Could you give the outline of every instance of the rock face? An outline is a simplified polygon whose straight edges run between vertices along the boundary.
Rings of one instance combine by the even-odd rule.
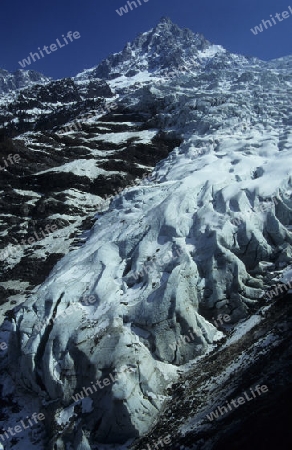
[[[291,183],[291,133],[288,115],[289,107],[286,92],[290,87],[291,75],[288,71],[280,83],[276,66],[272,69],[260,62],[212,48],[201,38],[193,37],[186,31],[178,32],[164,19],[157,29],[139,37],[139,52],[150,35],[151,47],[145,46],[146,60],[154,41],[161,52],[171,27],[180,49],[182,36],[188,37],[191,49],[195,38],[198,52],[203,52],[204,70],[180,74],[170,81],[148,74],[138,79],[134,73],[126,83],[123,76],[114,80],[112,75],[117,66],[114,60],[109,58],[108,83],[118,102],[118,108],[113,115],[86,120],[83,131],[71,133],[28,133],[17,138],[17,142],[28,138],[31,151],[38,145],[37,139],[46,137],[56,152],[66,148],[73,159],[31,175],[31,184],[51,196],[55,179],[64,190],[68,178],[63,174],[71,172],[70,182],[88,195],[99,195],[102,189],[91,162],[88,166],[85,161],[98,157],[99,170],[111,170],[121,176],[121,161],[126,157],[128,171],[149,168],[160,159],[150,179],[127,189],[115,198],[97,219],[83,246],[68,254],[58,262],[45,282],[34,291],[27,301],[11,314],[5,325],[10,331],[8,370],[15,381],[33,397],[42,399],[41,407],[46,417],[47,447],[62,449],[71,443],[76,450],[83,448],[94,449],[96,443],[124,442],[147,432],[156,419],[165,399],[166,389],[190,361],[201,359],[222,335],[211,322],[219,314],[228,315],[233,326],[257,310],[262,303],[265,291],[273,282],[268,270],[281,271],[291,263],[292,188]],[[48,204],[54,214],[64,194],[49,202],[39,200],[43,208]],[[84,157],[75,163],[77,151]],[[103,160],[106,151],[114,157]],[[91,71],[86,76],[91,80]]]
[[[43,83],[36,83],[4,97],[0,105],[0,124],[5,130],[5,135],[15,136],[26,131],[39,131],[56,129],[62,125],[93,109],[103,108],[105,100],[114,96],[108,84],[102,80],[87,81],[87,83],[79,83],[70,78],[63,78],[65,79]]]

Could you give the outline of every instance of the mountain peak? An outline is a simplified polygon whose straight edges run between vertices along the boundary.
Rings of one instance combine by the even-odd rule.
[[[176,24],[168,17],[162,17],[154,28],[149,31],[158,32],[166,32],[166,33],[170,31],[174,33],[174,36],[184,36],[188,35],[190,38],[195,36],[199,36],[204,37],[199,33],[195,33],[191,30],[188,28],[182,28],[180,27]]]
[[[173,24],[172,20],[168,17],[166,16],[162,16],[160,20],[159,19],[159,23],[164,23]]]
[[[87,70],[85,75],[94,78],[112,79],[124,75],[131,77],[139,72],[148,71],[151,73],[157,73],[168,69],[177,68],[192,59],[197,59],[199,52],[204,51],[212,45],[207,41],[202,34],[197,33],[195,34],[190,30],[186,28],[182,29],[177,25],[173,23],[169,17],[162,17],[156,26],[147,32],[141,33],[131,42],[127,43],[123,50],[119,53],[114,54],[104,60],[94,69],[89,74]],[[83,74],[79,74],[77,78],[82,78]]]
[[[163,24],[174,25],[174,24],[170,18],[166,16],[162,16],[159,21],[157,25],[158,26],[159,24]]]
[[[155,29],[160,28],[166,28],[173,27],[180,28],[175,24],[174,24],[170,18],[165,16],[163,16],[159,21],[156,26]]]

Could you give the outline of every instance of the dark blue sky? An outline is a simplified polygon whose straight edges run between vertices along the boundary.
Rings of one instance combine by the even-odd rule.
[[[292,16],[255,37],[249,29],[260,23],[262,19],[269,19],[270,14],[274,15],[288,9],[289,3],[292,9],[292,1],[286,0],[150,0],[146,3],[140,0],[143,5],[120,17],[115,10],[126,4],[126,0],[0,0],[0,40],[1,44],[0,67],[13,72],[21,67],[17,62],[45,45],[49,46],[69,31],[80,31],[81,38],[33,63],[26,68],[41,72],[54,78],[72,76],[86,68],[91,68],[111,53],[120,51],[127,41],[131,41],[138,33],[146,31],[155,26],[162,16],[167,16],[181,27],[187,27],[194,31],[202,32],[211,42],[222,45],[230,51],[255,56],[266,60],[292,54]]]

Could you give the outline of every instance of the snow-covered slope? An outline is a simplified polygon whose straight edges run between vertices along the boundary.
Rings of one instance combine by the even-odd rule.
[[[292,262],[291,246],[292,204],[292,146],[290,93],[292,78],[288,68],[283,76],[277,67],[272,68],[259,61],[228,54],[222,49],[212,51],[209,43],[184,31],[177,32],[165,18],[153,31],[143,34],[128,50],[137,49],[136,56],[130,55],[121,60],[115,55],[107,59],[105,77],[113,78],[108,82],[118,101],[120,110],[144,118],[147,131],[138,136],[135,130],[114,134],[105,129],[102,137],[86,136],[91,145],[123,145],[131,139],[153,139],[155,134],[176,140],[176,149],[153,170],[153,181],[129,188],[111,203],[108,210],[96,216],[96,221],[84,245],[61,259],[46,280],[4,325],[11,335],[8,368],[13,379],[34,398],[40,399],[40,408],[47,418],[46,426],[51,448],[63,448],[70,442],[74,449],[95,449],[96,442],[123,442],[147,432],[158,416],[169,384],[177,380],[178,373],[188,367],[189,361],[200,359],[221,336],[211,321],[219,314],[230,316],[232,326],[245,319],[261,305],[266,291],[273,283],[274,271],[280,272]],[[165,46],[170,30],[178,46],[186,56],[188,47],[202,59],[205,54],[204,70],[185,71],[166,80],[161,74],[148,75],[154,66],[164,70]],[[97,176],[90,163],[91,155],[88,161],[66,163],[60,168],[47,169],[37,175],[50,176],[69,171],[79,176],[88,169],[88,178]],[[97,381],[101,381],[111,376],[115,378],[104,390],[98,389],[76,402],[71,398]],[[142,73],[126,74],[138,54],[147,61]],[[98,67],[96,73],[84,73],[76,78],[81,82],[100,74]],[[91,304],[84,303],[84,296],[94,298]],[[181,344],[181,336],[195,336]],[[12,392],[7,387],[4,395]],[[94,121],[93,127],[102,126]]]

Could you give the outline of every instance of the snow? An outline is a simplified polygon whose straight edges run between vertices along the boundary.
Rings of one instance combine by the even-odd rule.
[[[41,196],[41,194],[39,194],[33,191],[21,190],[17,189],[13,189],[14,191],[15,192],[20,195],[23,196],[35,197],[40,198]]]
[[[292,267],[290,266],[289,266],[284,270],[283,274],[279,280],[281,282],[284,284],[288,284],[292,279]]]
[[[35,175],[39,175],[52,172],[63,172],[67,173],[71,172],[77,176],[85,176],[94,181],[99,175],[106,175],[108,176],[114,174],[125,174],[124,172],[118,171],[107,171],[103,169],[98,168],[97,164],[99,163],[93,159],[83,160],[85,159],[77,159],[71,162],[70,162],[58,167],[39,172]]]
[[[113,91],[117,90],[118,89],[128,88],[129,86],[134,85],[137,83],[141,84],[141,85],[147,82],[159,81],[161,77],[153,75],[151,72],[147,71],[149,70],[144,70],[135,75],[130,78],[123,75],[112,80],[107,81]]]
[[[206,49],[202,51],[198,51],[198,56],[201,58],[211,58],[218,54],[223,53],[223,54],[227,52],[226,51],[221,45],[212,45]]]
[[[151,142],[151,141],[155,136],[159,130],[155,129],[157,130],[144,130],[137,132],[129,132],[111,133],[107,133],[97,137],[93,139],[90,140],[93,141],[105,141],[111,143],[118,144],[123,143],[127,143],[128,140],[133,138],[137,139],[139,143],[143,143],[145,144]]]
[[[72,416],[74,415],[74,402],[73,404],[66,408],[60,411],[56,418],[57,423],[60,425],[67,424]]]
[[[245,335],[252,330],[255,326],[261,322],[262,318],[260,315],[253,315],[248,319],[246,320],[241,323],[237,323],[234,328],[233,332],[232,337],[228,339],[226,343],[221,347],[221,350],[237,342]]]
[[[81,192],[76,189],[69,189],[63,191],[67,198],[64,204],[74,205],[77,199],[79,205],[91,205],[94,210],[96,210],[97,205],[100,204],[103,199],[102,197],[88,193]],[[53,215],[55,216],[50,216],[51,218],[52,219],[57,217],[57,215]],[[70,219],[74,219],[73,215]]]

